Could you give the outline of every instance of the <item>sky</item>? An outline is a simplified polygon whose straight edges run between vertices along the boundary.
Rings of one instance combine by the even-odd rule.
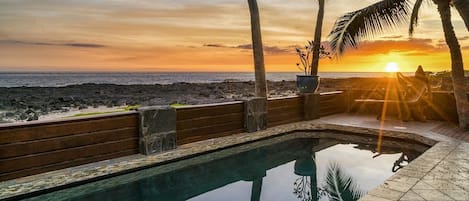
[[[193,72],[197,71],[222,72],[253,72],[249,12],[247,0],[66,0],[0,0],[0,71],[130,71]],[[407,32],[407,22],[398,28],[387,30],[383,33],[361,41],[359,48],[349,50],[339,59],[321,59],[319,72],[373,72],[382,71],[389,62],[396,62],[401,71],[414,71],[418,65],[422,65],[425,70],[434,71],[450,70],[450,54],[445,42],[438,11],[433,4],[424,4],[420,12],[420,21],[414,35],[410,38]],[[318,7],[316,0],[258,0],[261,18],[261,25],[265,56],[265,66],[267,72],[292,72],[299,71],[296,66],[299,61],[294,48],[303,45],[313,37]],[[322,35],[322,41],[327,43],[328,35],[336,18],[345,13],[362,8],[378,0],[326,0],[325,14]],[[452,21],[461,46],[464,58],[469,62],[469,34],[456,10],[452,9]]]

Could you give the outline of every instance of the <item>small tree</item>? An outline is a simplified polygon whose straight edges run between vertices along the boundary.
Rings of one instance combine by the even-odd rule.
[[[296,64],[299,70],[303,71],[305,75],[314,75],[313,73],[314,69],[313,65],[313,61],[315,57],[313,57],[314,43],[313,41],[308,41],[308,45],[305,45],[304,50],[300,48],[296,48],[296,51],[300,59],[300,63]],[[315,58],[318,58],[318,60],[322,58],[331,58],[330,53],[323,47],[325,46],[320,46],[319,51],[319,55]],[[317,73],[317,66],[315,72]]]

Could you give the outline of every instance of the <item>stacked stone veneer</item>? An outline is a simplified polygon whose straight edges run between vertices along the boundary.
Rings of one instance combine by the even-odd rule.
[[[257,131],[264,130],[267,128],[267,98],[257,97],[255,98],[248,99],[244,101],[245,113],[245,121],[244,125],[247,132],[253,132]]]
[[[147,155],[175,149],[177,145],[176,142],[177,137],[176,132],[176,109],[169,107],[147,107],[139,108],[139,125],[140,129],[139,136],[139,144],[141,153]]]
[[[141,153],[147,155],[175,149],[177,145],[176,120],[176,109],[168,106],[157,106],[155,107],[145,107],[139,108],[139,147]],[[254,132],[267,129],[267,118],[267,99],[264,97],[254,97],[244,101],[244,127],[247,132]],[[303,94],[304,102],[304,119],[307,120],[315,119],[319,118],[319,94]]]
[[[304,120],[309,120],[318,119],[320,116],[320,94],[318,93],[304,93],[306,94],[302,94],[304,101],[304,105],[303,103],[304,109]]]

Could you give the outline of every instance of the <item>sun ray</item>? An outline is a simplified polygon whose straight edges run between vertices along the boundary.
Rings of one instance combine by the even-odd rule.
[[[384,121],[386,116],[387,108],[388,105],[386,100],[389,100],[389,95],[391,84],[391,83],[390,79],[388,79],[386,88],[384,100],[381,113],[380,120],[380,126],[378,138],[377,147],[377,153],[380,154],[381,152],[381,146],[382,142],[384,125],[385,121]]]

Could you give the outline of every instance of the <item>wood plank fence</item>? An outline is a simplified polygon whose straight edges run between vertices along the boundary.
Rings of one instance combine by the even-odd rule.
[[[267,106],[268,120],[268,127],[271,127],[283,124],[295,122],[302,121],[304,116],[304,112],[303,108],[304,100],[302,97],[296,96],[295,97],[283,98],[272,99],[268,100]]]
[[[346,94],[341,91],[337,91],[335,92],[331,92],[321,93],[320,100],[320,115],[321,117],[344,112],[347,111],[347,100],[345,95]]]
[[[183,107],[177,109],[176,125],[177,139],[178,145],[192,142],[199,141],[216,137],[220,137],[236,133],[240,133],[244,131],[244,105],[242,101],[228,103],[203,105]]]
[[[55,170],[139,153],[139,113],[134,111],[113,114],[49,121],[42,121],[8,124],[0,124],[0,181],[51,171]],[[182,107],[176,109],[176,129],[178,145],[244,132],[244,101]],[[304,98],[300,96],[294,97],[269,99],[267,103],[267,111],[268,127],[304,120]],[[344,96],[342,92],[324,93],[320,97],[320,116],[343,112],[345,108],[336,105],[344,105]]]
[[[428,106],[424,113],[428,120],[435,120],[453,122],[457,122],[458,119],[455,100],[454,96],[452,92],[444,91],[432,91],[432,101],[427,104]],[[358,113],[379,114],[377,113],[381,108],[381,104],[378,103],[374,104],[363,104],[355,103],[354,100],[357,99],[366,98],[383,99],[384,93],[382,92],[371,91],[361,90],[354,90],[352,91],[348,91],[344,94],[345,100],[345,104],[348,109],[346,110],[354,113]],[[395,104],[388,104],[387,114],[397,116],[397,113],[399,105]],[[469,93],[468,95],[468,101],[469,99]]]
[[[134,111],[121,113],[50,121],[43,121],[9,124],[0,124],[0,181],[6,180],[89,163],[139,153],[139,113]],[[182,107],[176,109],[176,132],[178,145],[244,132],[245,105],[242,101]],[[267,126],[271,127],[294,122],[303,121],[305,117],[305,97],[301,96],[269,99],[267,103]],[[340,92],[322,93],[319,97],[319,115],[324,116],[348,111],[357,112],[362,112],[360,106],[354,104],[353,100],[368,93],[361,91],[351,91],[346,93]],[[434,100],[432,104],[437,105],[437,109],[432,109],[425,111],[430,119],[457,121],[456,109],[452,93],[444,92],[433,92]]]
[[[138,141],[137,118],[138,116],[136,112],[129,112],[129,113],[106,115],[90,118],[80,118],[71,120],[24,123],[18,124],[11,126],[0,126],[0,180],[5,180],[64,168],[138,153]]]

